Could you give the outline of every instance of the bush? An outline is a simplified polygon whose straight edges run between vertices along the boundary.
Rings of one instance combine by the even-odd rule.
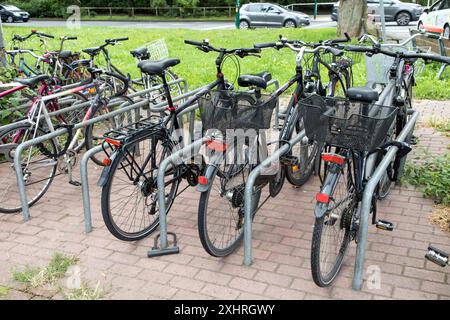
[[[18,106],[20,101],[22,97],[20,91],[13,94],[7,96],[1,99],[0,100],[0,126],[7,124],[12,122],[18,118],[23,116],[22,112],[15,110],[10,110],[10,109]],[[11,82],[14,78],[18,76],[17,70],[9,67],[10,68],[0,68],[0,83],[7,83]]]

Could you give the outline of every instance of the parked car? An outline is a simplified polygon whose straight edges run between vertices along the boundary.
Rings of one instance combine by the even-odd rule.
[[[253,27],[284,27],[293,28],[311,24],[309,16],[301,12],[292,11],[280,5],[268,3],[251,3],[242,6],[240,10],[240,28],[245,29]]]
[[[383,0],[384,2],[385,19],[389,22],[394,21],[400,26],[407,26],[412,21],[418,21],[423,11],[423,7],[419,4],[409,3],[402,2],[398,0]],[[368,0],[368,13],[374,12],[376,13],[378,9],[380,4],[380,0]],[[331,18],[334,22],[338,20],[339,1],[333,7]]]
[[[430,32],[438,33],[442,34],[446,38],[450,38],[450,0],[439,0],[433,4],[430,8],[425,9],[423,14],[421,15],[418,26],[419,30],[424,30]]]
[[[0,13],[2,22],[7,22],[11,23],[13,22],[20,21],[27,22],[29,19],[29,13],[20,9],[15,6],[11,5],[0,4]]]

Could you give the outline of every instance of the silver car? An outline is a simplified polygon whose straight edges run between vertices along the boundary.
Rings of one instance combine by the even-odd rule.
[[[242,6],[240,10],[240,28],[243,29],[258,27],[282,27],[293,28],[311,24],[309,16],[303,13],[292,11],[279,5],[268,3],[251,3]]]

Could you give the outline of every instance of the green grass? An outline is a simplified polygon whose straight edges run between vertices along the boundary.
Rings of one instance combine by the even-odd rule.
[[[23,271],[15,270],[12,273],[13,279],[30,287],[35,288],[40,287],[47,284],[52,284],[64,276],[68,268],[73,265],[77,262],[76,258],[59,253],[55,253],[52,258],[48,266],[41,268],[37,268],[26,266]]]
[[[424,197],[432,199],[438,204],[442,204],[446,206],[450,206],[450,153],[441,156],[433,157],[426,153],[422,156],[417,158],[418,160],[422,160],[420,163],[408,162],[405,167],[405,172],[403,180],[408,183],[419,187],[423,193]]]
[[[90,287],[86,282],[83,282],[79,288],[71,290],[70,292],[65,295],[65,299],[68,300],[98,300],[103,298],[106,294],[106,292],[100,288],[100,284],[98,282],[95,288]]]
[[[134,78],[139,75],[136,63],[129,53],[129,51],[153,40],[164,38],[169,48],[170,56],[180,58],[182,63],[174,68],[175,73],[187,80],[190,88],[196,88],[215,80],[215,60],[217,55],[213,53],[205,54],[183,43],[184,39],[198,40],[209,39],[211,44],[218,47],[252,47],[254,43],[269,42],[277,40],[279,33],[291,39],[300,39],[306,41],[335,38],[335,29],[267,29],[245,30],[211,30],[207,31],[178,29],[130,29],[110,27],[84,27],[80,29],[72,30],[65,28],[40,28],[39,30],[56,36],[67,35],[74,35],[80,38],[75,42],[67,42],[66,49],[78,50],[102,44],[104,39],[109,38],[129,36],[130,40],[109,49],[113,63],[122,70],[130,73]],[[287,49],[278,51],[269,49],[263,51],[261,58],[251,57],[240,59],[241,73],[259,72],[264,70],[271,71],[273,78],[285,83],[295,72],[295,54]],[[444,80],[440,81],[436,79],[437,66],[429,65],[421,77],[417,78],[418,85],[415,89],[416,98],[441,99],[449,99],[450,71],[445,71]],[[5,39],[8,47],[8,41],[15,33],[23,35],[29,32],[29,28],[4,26]],[[360,85],[365,84],[365,66],[363,62],[355,66],[355,84]],[[235,68],[230,60],[223,70],[229,80],[235,79]],[[58,48],[59,41],[53,40],[49,45],[54,48]],[[39,48],[38,42],[30,42],[30,47]]]
[[[0,287],[0,299],[6,297],[8,294],[10,289],[9,287],[1,286]]]
[[[446,135],[446,136],[450,136],[450,119],[446,119],[435,117],[433,117],[429,119],[427,123],[429,126]]]

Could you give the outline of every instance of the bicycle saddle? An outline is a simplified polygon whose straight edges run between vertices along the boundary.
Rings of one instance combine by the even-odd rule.
[[[259,88],[266,89],[267,87],[267,82],[264,77],[263,77],[259,75],[240,75],[238,79],[238,83],[240,87],[250,87],[254,86]]]
[[[157,61],[143,61],[138,64],[138,68],[140,68],[142,72],[147,74],[150,75],[162,75],[167,68],[180,64],[180,59],[176,58],[167,58],[169,59],[164,59]]]
[[[100,51],[101,50],[100,47],[94,47],[90,48],[82,49],[83,52],[91,56],[93,56],[97,55]]]
[[[147,49],[148,48],[143,47],[141,48],[135,49],[130,51],[131,55],[136,58],[143,59],[149,59],[150,57],[149,53]]]
[[[73,55],[71,51],[69,50],[64,50],[59,53],[59,57],[63,59],[66,59],[72,56]]]
[[[347,96],[350,100],[354,101],[358,101],[371,103],[375,102],[379,99],[379,95],[378,91],[375,90],[366,86],[367,87],[357,87],[349,88],[347,91]]]
[[[34,87],[39,83],[47,80],[51,78],[49,75],[41,74],[39,75],[34,76],[27,78],[18,78],[14,79],[14,81],[26,86],[30,87]]]

